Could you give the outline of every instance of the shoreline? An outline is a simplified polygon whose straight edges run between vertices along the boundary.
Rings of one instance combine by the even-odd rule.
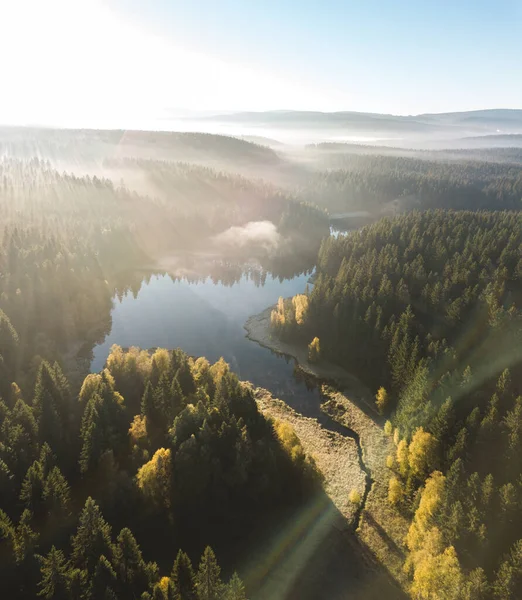
[[[339,512],[340,519],[335,519],[332,525],[341,531],[345,530],[350,531],[357,518],[358,508],[351,503],[349,499],[350,490],[356,489],[363,497],[365,485],[365,473],[360,467],[356,440],[352,438],[327,429],[320,424],[316,418],[307,417],[295,410],[283,401],[276,398],[266,388],[254,387],[250,383],[246,383],[252,390],[260,411],[266,416],[290,424],[300,440],[305,452],[313,458],[324,479],[323,485],[325,492]]]
[[[355,377],[344,369],[325,360],[312,364],[308,363],[308,348],[281,341],[270,333],[270,315],[274,307],[269,307],[259,314],[249,317],[243,328],[247,331],[247,338],[278,354],[292,358],[303,372],[317,379],[325,400],[319,409],[334,421],[356,433],[362,454],[361,459],[369,478],[370,485],[364,498],[354,536],[368,549],[371,556],[388,572],[387,576],[397,588],[407,589],[407,584],[402,567],[405,551],[404,541],[409,525],[406,519],[398,517],[387,502],[388,488],[390,473],[385,464],[387,454],[394,454],[396,450],[392,439],[383,433],[384,418],[377,413],[370,390]]]
[[[349,396],[351,401],[363,410],[377,422],[381,423],[382,417],[378,414],[373,401],[373,396],[369,389],[356,377],[341,367],[323,359],[313,364],[308,362],[308,347],[282,341],[271,334],[270,327],[270,319],[271,313],[275,306],[270,306],[259,314],[250,316],[243,326],[247,333],[246,337],[271,351],[294,359],[298,368],[306,374],[315,378],[320,382],[331,382]]]

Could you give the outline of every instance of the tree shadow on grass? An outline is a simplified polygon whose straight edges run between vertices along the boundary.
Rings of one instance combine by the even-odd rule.
[[[334,600],[353,599],[370,600],[377,599],[398,600],[406,597],[382,566],[378,564],[368,550],[349,529],[345,519],[324,492],[320,492],[305,504],[286,515],[262,535],[257,532],[249,532],[241,552],[244,558],[238,562],[239,570],[252,600]]]
[[[378,535],[383,541],[386,545],[389,551],[396,555],[399,559],[404,560],[405,556],[404,552],[390,536],[382,526],[376,521],[371,512],[367,511],[364,511],[364,519],[367,525],[375,530]]]

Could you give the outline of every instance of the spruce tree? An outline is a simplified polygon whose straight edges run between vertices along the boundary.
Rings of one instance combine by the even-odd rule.
[[[40,569],[41,579],[38,585],[39,589],[38,595],[46,599],[61,600],[69,600],[68,569],[67,563],[63,552],[52,546],[48,554],[45,556],[35,555],[40,563]]]
[[[176,600],[196,600],[195,577],[191,561],[187,554],[181,550],[179,550],[172,569],[171,576],[174,588]]]
[[[72,565],[81,569],[86,569],[90,575],[96,566],[101,555],[108,557],[112,556],[111,529],[104,519],[98,506],[90,496],[86,501],[85,505],[81,513],[77,530],[71,541],[72,549],[71,560]]]
[[[220,578],[220,574],[221,570],[218,564],[214,553],[210,546],[206,546],[200,561],[198,572],[196,576],[196,585],[198,600],[219,600],[223,590],[223,585]]]

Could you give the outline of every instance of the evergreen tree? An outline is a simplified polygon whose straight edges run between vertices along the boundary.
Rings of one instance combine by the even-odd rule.
[[[112,556],[111,529],[104,519],[99,508],[93,499],[90,496],[86,501],[85,505],[80,515],[78,527],[76,533],[71,540],[72,546],[71,560],[72,565],[81,569],[86,569],[90,575],[96,566],[100,556]]]
[[[220,578],[221,569],[218,565],[214,552],[208,545],[204,551],[200,561],[198,572],[196,576],[196,585],[198,600],[219,600],[223,590],[223,585]]]
[[[102,554],[99,557],[94,570],[90,585],[89,594],[89,599],[94,600],[102,599],[105,600],[117,600],[115,589],[117,584],[116,575],[109,560]]]
[[[232,576],[227,586],[226,585],[225,598],[227,600],[247,600],[244,584],[243,583],[236,572]]]
[[[67,562],[62,551],[52,546],[49,552],[46,556],[37,555],[40,565],[41,580],[38,585],[40,589],[38,595],[46,599],[65,600],[69,600],[69,582]]]
[[[171,579],[173,583],[175,596],[176,600],[196,600],[195,577],[191,561],[187,554],[181,550],[179,550],[174,563],[171,574]]]

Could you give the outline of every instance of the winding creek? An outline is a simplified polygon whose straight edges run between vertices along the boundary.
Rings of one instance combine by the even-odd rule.
[[[299,413],[317,419],[322,427],[353,439],[356,443],[360,468],[365,474],[365,487],[361,503],[355,516],[353,527],[357,528],[369,492],[373,482],[370,471],[365,464],[359,436],[356,432],[340,424],[321,411],[320,382],[300,372],[294,358],[276,353],[246,337],[244,325],[249,317],[276,303],[280,296],[287,297],[304,291],[310,274],[303,274],[283,281],[268,274],[262,286],[247,275],[243,275],[237,284],[227,285],[213,281],[210,277],[197,283],[182,279],[173,280],[169,275],[155,275],[144,278],[138,293],[127,292],[122,298],[113,298],[112,328],[105,340],[94,348],[91,371],[101,371],[113,343],[122,346],[181,348],[193,356],[205,356],[212,362],[222,356],[242,380],[248,380],[254,385],[268,389],[274,397],[281,399]]]

